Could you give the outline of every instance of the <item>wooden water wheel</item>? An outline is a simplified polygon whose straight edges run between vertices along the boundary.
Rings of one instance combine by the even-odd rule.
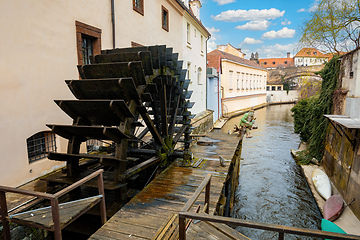
[[[183,157],[188,150],[190,142],[190,119],[194,116],[187,110],[195,104],[189,101],[192,91],[187,91],[190,81],[185,78],[187,70],[182,70],[182,61],[178,61],[178,54],[172,52],[172,48],[163,46],[154,46],[105,50],[92,58],[91,64],[78,66],[81,80],[65,80],[76,100],[55,100],[56,104],[69,116],[73,119],[73,125],[60,125],[50,124],[46,125],[55,133],[69,140],[67,153],[49,153],[48,158],[53,160],[66,161],[66,171],[45,178],[49,184],[63,183],[70,184],[88,173],[99,168],[104,168],[105,189],[119,190],[121,200],[125,199],[129,182],[136,182],[147,168],[167,164],[177,157]],[[90,139],[94,139],[106,142],[106,152],[101,154],[80,153],[80,145]]]

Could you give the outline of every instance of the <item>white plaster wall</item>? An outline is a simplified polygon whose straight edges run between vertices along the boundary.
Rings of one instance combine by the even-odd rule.
[[[224,90],[224,94],[223,98],[228,98],[242,96],[246,96],[254,94],[262,94],[266,93],[266,89],[267,71],[266,69],[259,69],[237,64],[226,60],[222,60],[222,72],[221,77],[222,81],[221,83]],[[250,75],[252,75],[252,89],[250,89]],[[254,89],[254,80],[259,82]],[[237,83],[238,76],[239,72],[239,87]],[[242,82],[244,76],[244,87],[243,89]],[[230,72],[232,72],[232,77],[230,81]],[[247,84],[246,86],[246,80],[248,80]],[[256,78],[253,77],[256,75]]]
[[[298,99],[299,92],[296,90],[290,90],[287,94],[287,91],[271,91],[267,92],[267,94],[266,101],[269,103],[275,103],[288,102],[297,101]]]
[[[207,85],[206,76],[206,40],[208,37],[207,33],[201,28],[196,23],[186,12],[184,15],[182,29],[183,34],[181,38],[183,40],[182,44],[183,58],[183,69],[188,69],[188,63],[190,63],[189,74],[191,81],[188,89],[193,91],[190,101],[196,103],[190,111],[194,114],[200,113],[206,110],[206,83]],[[188,22],[190,25],[190,43],[188,43],[187,38],[187,26]],[[198,80],[198,71],[200,67],[201,69],[200,80]]]
[[[133,10],[133,1],[115,0],[116,38],[116,47],[131,47],[131,41],[144,45],[167,45],[167,47],[173,47],[174,51],[175,52],[179,53],[179,58],[182,58],[182,29],[182,9],[176,5],[174,0],[162,0],[144,1],[144,16]],[[162,5],[169,11],[169,31],[164,30],[162,27]],[[110,25],[110,14],[107,17]]]
[[[53,123],[72,124],[71,119],[64,114],[52,100],[57,99],[73,99],[72,95],[66,86],[64,79],[77,79],[78,75],[76,67],[77,63],[75,20],[83,22],[102,29],[102,42],[103,48],[109,48],[111,44],[111,28],[109,20],[110,10],[110,1],[84,0],[73,1],[69,0],[55,0],[51,1],[39,0],[14,0],[10,1],[2,1],[0,11],[0,28],[2,32],[2,41],[0,45],[1,56],[0,61],[0,100],[1,104],[0,119],[0,129],[1,133],[0,140],[0,185],[16,186],[62,165],[61,163],[44,159],[32,164],[28,164],[26,143],[26,139],[39,131],[48,130],[45,123]],[[58,151],[66,151],[66,141],[57,140]],[[93,6],[85,10],[83,6]]]
[[[102,30],[101,39],[102,49],[112,49],[111,10],[111,1],[85,0],[54,0],[50,1],[42,0],[12,0],[10,1],[1,1],[0,14],[0,28],[2,32],[0,67],[0,101],[1,105],[0,118],[0,185],[16,186],[64,165],[63,163],[43,159],[29,164],[27,157],[26,139],[39,131],[50,130],[46,127],[46,123],[71,124],[72,120],[52,101],[56,99],[74,99],[64,80],[69,79],[78,79],[77,64],[76,33],[75,20],[79,21],[98,28]],[[143,17],[132,9],[132,1],[125,1],[115,0],[116,32],[116,47],[129,47],[132,41],[145,45],[164,44],[174,48],[174,52],[179,52],[182,59],[182,27],[183,23],[181,9],[176,5],[174,0],[163,0],[145,1],[145,13]],[[169,32],[162,29],[161,20],[161,5],[169,10]],[[67,141],[57,137],[57,144],[58,152],[66,152],[67,146]]]
[[[223,110],[223,114],[226,115],[226,113],[231,116],[231,114],[247,108],[258,106],[266,103],[266,94],[264,93],[260,93],[262,94],[254,95],[243,96],[225,99],[222,99]]]

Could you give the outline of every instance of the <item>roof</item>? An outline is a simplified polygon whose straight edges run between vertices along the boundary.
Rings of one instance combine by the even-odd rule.
[[[267,68],[286,67],[293,67],[294,65],[294,59],[292,58],[267,58],[265,59],[259,59],[260,65]]]
[[[207,54],[208,61],[208,65],[209,67],[213,67],[217,69],[219,69],[220,63],[220,59],[224,59],[232,61],[237,63],[241,65],[244,65],[250,67],[266,70],[267,69],[263,67],[255,62],[242,58],[236,56],[216,49],[211,52]]]
[[[211,36],[210,32],[207,29],[202,23],[194,14],[190,8],[186,6],[185,5],[181,0],[176,0],[176,1],[185,11],[189,13],[189,14],[194,20],[195,21],[203,28],[208,35],[209,36]]]
[[[310,57],[327,58],[331,59],[333,55],[331,54],[325,54],[321,52],[315,48],[302,48],[294,57]]]

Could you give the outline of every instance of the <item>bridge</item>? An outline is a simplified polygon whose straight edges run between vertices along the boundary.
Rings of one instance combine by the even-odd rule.
[[[267,83],[270,84],[277,84],[282,83],[282,81],[292,80],[296,82],[301,77],[308,76],[318,80],[321,78],[320,76],[315,73],[319,71],[325,66],[323,65],[318,65],[317,66],[313,66],[291,67],[283,68],[269,69],[268,72],[268,76]]]

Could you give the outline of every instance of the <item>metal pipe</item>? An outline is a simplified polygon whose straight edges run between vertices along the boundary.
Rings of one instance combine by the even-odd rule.
[[[115,49],[115,19],[114,4],[114,0],[111,0],[111,14],[112,30],[112,39],[113,49]]]

